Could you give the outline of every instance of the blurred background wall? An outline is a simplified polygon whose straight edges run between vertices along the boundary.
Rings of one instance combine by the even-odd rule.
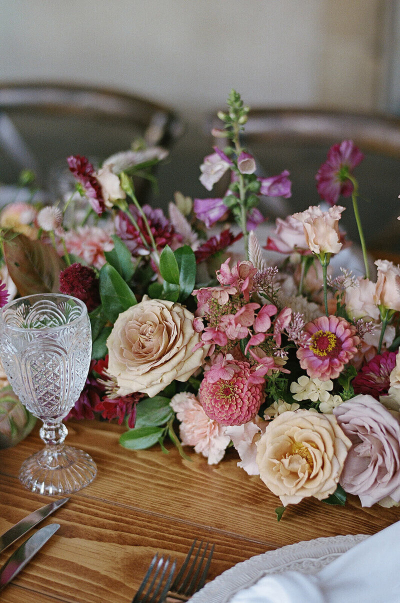
[[[173,180],[166,178],[161,194],[168,197],[175,188],[192,195],[205,194],[198,182],[198,165],[211,144],[204,131],[205,116],[224,106],[230,88],[236,88],[250,106],[310,106],[372,111],[400,111],[400,15],[398,0],[248,0],[48,0],[0,0],[0,82],[19,81],[64,81],[104,86],[134,93],[170,106],[181,114],[186,124],[186,132],[172,152],[168,172],[173,171]]]

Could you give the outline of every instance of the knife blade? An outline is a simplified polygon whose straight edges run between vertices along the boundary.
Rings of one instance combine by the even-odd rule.
[[[40,529],[28,539],[13,553],[9,559],[0,570],[0,591],[11,581],[15,578],[18,574],[59,528],[61,524],[51,524]]]
[[[2,535],[0,537],[0,553],[35,526],[69,500],[69,497],[67,497],[48,504],[28,515],[12,527]]]

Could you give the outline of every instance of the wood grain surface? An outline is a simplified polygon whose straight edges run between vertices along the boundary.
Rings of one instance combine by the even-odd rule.
[[[70,501],[39,526],[58,522],[61,527],[57,532],[0,597],[1,603],[130,603],[156,551],[177,557],[178,567],[183,561],[194,538],[210,541],[216,545],[209,578],[214,578],[237,563],[269,550],[304,540],[343,534],[373,534],[400,519],[400,508],[386,509],[377,506],[363,510],[355,497],[350,497],[345,508],[332,507],[311,499],[289,508],[280,523],[276,522],[275,508],[281,505],[279,499],[269,492],[258,477],[250,477],[238,467],[236,454],[232,451],[219,466],[209,466],[203,457],[189,452],[192,462],[182,460],[176,449],[171,446],[167,455],[157,447],[146,451],[133,452],[123,449],[117,442],[123,427],[95,421],[71,422],[67,443],[81,448],[91,454],[98,466],[98,476],[90,486],[71,496]],[[37,427],[28,438],[12,449],[0,451],[0,534],[29,513],[49,502],[49,498],[28,492],[20,483],[17,476],[22,461],[42,447]],[[0,564],[4,563],[22,541],[19,541],[0,555]]]

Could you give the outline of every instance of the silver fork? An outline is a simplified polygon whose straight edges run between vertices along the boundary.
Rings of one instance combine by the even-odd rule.
[[[214,550],[214,544],[210,545],[210,543],[206,542],[203,550],[203,541],[200,542],[196,551],[194,552],[197,543],[196,539],[192,545],[182,566],[168,592],[168,601],[188,601],[190,597],[204,586],[209,570]]]
[[[167,572],[171,560],[169,555],[165,560],[163,556],[158,557],[158,553],[156,553],[152,560],[144,578],[137,592],[132,601],[132,603],[163,603],[165,600],[173,579],[173,575],[176,567],[176,560],[173,560],[169,572]],[[163,582],[166,575],[166,579],[163,587]],[[148,585],[148,587],[145,593],[143,592]]]

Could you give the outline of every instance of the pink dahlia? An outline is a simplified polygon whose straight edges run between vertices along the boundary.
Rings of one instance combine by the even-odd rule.
[[[215,380],[210,376],[216,371],[211,370],[206,373],[199,390],[199,400],[206,414],[212,419],[223,425],[240,425],[246,423],[254,418],[265,398],[265,380],[256,377],[252,379],[257,370],[248,363],[231,359],[225,376]]]
[[[359,338],[356,334],[356,328],[344,319],[336,316],[322,316],[306,324],[304,328],[304,332],[307,338],[297,352],[301,367],[306,370],[308,375],[312,378],[318,378],[323,381],[330,379],[334,379],[338,377],[346,364],[350,361],[357,352],[357,347],[360,342]]]
[[[340,195],[347,197],[351,195],[353,190],[353,185],[349,178],[353,169],[364,159],[364,154],[355,146],[353,141],[349,140],[345,140],[338,144],[333,145],[328,152],[327,161],[321,166],[316,175],[317,185],[317,189],[320,197],[331,205],[335,205]]]
[[[388,393],[390,385],[390,374],[396,365],[396,353],[387,351],[382,354],[374,356],[367,364],[363,366],[361,370],[353,380],[352,384],[355,394],[368,394],[379,400],[379,397]]]

